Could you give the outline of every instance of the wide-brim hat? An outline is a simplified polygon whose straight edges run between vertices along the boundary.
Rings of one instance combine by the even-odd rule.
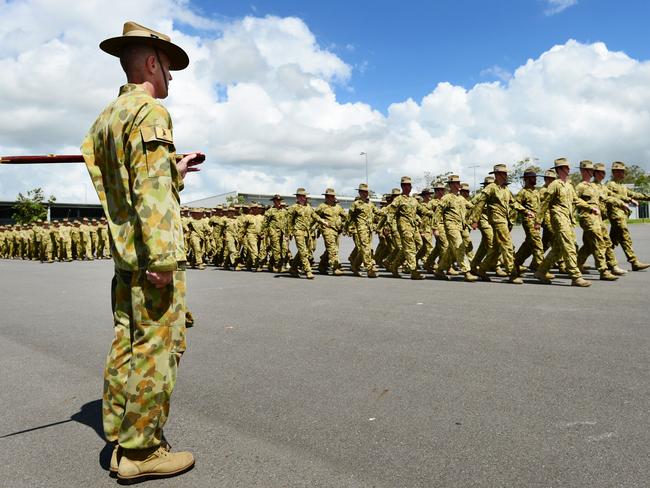
[[[612,163],[611,169],[614,170],[626,170],[626,167],[625,163],[618,161],[616,161]]]
[[[363,183],[359,184],[357,191],[369,191],[369,188],[367,184]]]
[[[559,158],[554,161],[554,165],[553,168],[566,167],[570,167],[570,166],[567,159],[565,158]]]
[[[529,167],[525,169],[523,175],[522,173],[522,178],[529,177],[536,177],[541,176],[537,174],[536,168],[532,167]]]
[[[131,21],[128,21],[124,23],[122,36],[115,37],[107,39],[101,42],[99,46],[103,51],[117,57],[121,57],[124,47],[129,44],[144,44],[163,51],[169,59],[170,65],[169,70],[184,70],[189,64],[189,58],[186,52],[181,48],[172,42],[169,36],[153,30]]]
[[[592,161],[588,160],[584,160],[580,162],[579,165],[578,169],[589,169],[593,170],[594,169],[594,165]]]
[[[444,182],[438,181],[433,185],[433,189],[436,190],[446,190],[446,186]]]
[[[457,175],[449,175],[447,181],[449,183],[455,182],[460,183],[460,177]]]
[[[335,189],[331,188],[327,188],[323,194],[321,195],[328,196],[326,195],[336,196],[336,194]]]
[[[403,176],[402,178],[401,176],[400,184],[412,184],[412,180],[411,177],[407,176]]]
[[[470,191],[470,185],[467,183],[461,183],[460,191]]]
[[[495,178],[492,176],[486,176],[484,179],[483,183],[482,181],[482,186],[484,187],[490,184],[495,182]]]
[[[494,174],[499,172],[502,173],[508,173],[508,168],[506,164],[497,164],[493,166],[493,171],[489,172],[489,174]]]
[[[401,189],[397,188],[393,188],[391,191],[391,196],[396,197],[394,196],[398,196],[402,194]]]
[[[606,170],[606,165],[603,163],[595,163],[594,166],[594,171],[600,171],[605,172]]]
[[[557,178],[557,174],[554,169],[550,169],[546,171],[545,170],[544,178],[552,178],[556,179]]]
[[[425,188],[421,190],[420,194],[423,195],[429,195],[433,192],[432,191],[429,187],[425,187]]]
[[[278,194],[276,194],[269,200],[273,201],[276,200],[280,200],[280,201],[284,200],[282,196]]]
[[[306,196],[308,195],[305,189],[303,188],[298,188],[295,193],[296,196]]]

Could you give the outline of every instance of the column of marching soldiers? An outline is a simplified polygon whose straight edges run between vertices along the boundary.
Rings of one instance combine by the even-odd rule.
[[[524,273],[532,271],[538,280],[548,284],[555,276],[549,272],[553,268],[570,277],[572,285],[585,287],[591,284],[582,278],[587,260],[592,255],[601,280],[613,281],[627,272],[618,265],[613,249],[620,244],[634,272],[650,267],[636,258],[627,224],[630,208],[640,200],[650,200],[649,195],[632,191],[623,184],[625,163],[612,163],[612,179],[605,185],[605,164],[582,161],[579,166],[582,182],[574,187],[568,180],[570,166],[565,158],[559,158],[543,176],[530,167],[523,172],[523,188],[514,196],[508,187],[510,182],[507,165],[498,164],[484,181],[481,189],[471,196],[469,185],[452,175],[413,195],[411,177],[401,177],[400,186],[383,195],[379,208],[370,201],[368,185],[360,183],[357,196],[347,213],[338,203],[335,190],[329,187],[324,194],[325,202],[313,209],[305,188],[297,189],[295,205],[287,206],[280,195],[273,196],[271,205],[254,204],[221,206],[212,209],[183,207],[181,212],[188,262],[193,268],[204,269],[207,264],[232,270],[287,272],[296,277],[314,278],[313,266],[322,274],[343,275],[344,271],[339,256],[339,242],[342,235],[353,237],[354,249],[348,258],[352,275],[376,278],[381,267],[397,278],[404,272],[419,281],[426,271],[441,281],[458,274],[466,281],[491,281],[491,274],[507,278],[510,283],[521,284]],[[74,221],[63,220],[54,223],[40,222],[27,226],[0,226],[0,256],[6,258],[39,259],[44,262],[111,257],[106,219]],[[518,213],[525,233],[525,241],[516,250],[511,237],[511,230]],[[315,263],[314,254],[318,237],[323,239],[325,251]],[[475,251],[469,234],[474,228],[481,232],[480,244]],[[579,247],[574,231],[576,220],[583,230],[583,244]],[[293,238],[297,252],[293,255],[289,244]],[[545,185],[537,188],[537,179],[541,175]],[[373,238],[376,234],[379,244],[373,249]]]
[[[459,274],[467,281],[491,281],[491,273],[508,278],[510,283],[521,284],[524,272],[533,272],[537,280],[548,283],[556,277],[549,272],[553,267],[570,278],[572,285],[585,287],[591,284],[582,278],[586,260],[592,255],[601,280],[613,281],[627,272],[617,264],[614,247],[621,244],[633,271],[649,268],[634,255],[627,221],[631,207],[650,196],[630,190],[621,182],[625,175],[625,163],[612,163],[612,180],[604,184],[605,164],[582,161],[579,168],[583,181],[574,187],[568,180],[570,168],[566,158],[559,158],[544,175],[537,175],[534,168],[525,169],[522,189],[515,197],[510,191],[507,165],[498,164],[484,181],[481,190],[470,196],[470,188],[454,174],[413,196],[410,176],[401,177],[400,187],[384,194],[379,207],[370,201],[368,185],[358,185],[358,195],[347,213],[337,202],[335,189],[329,188],[324,192],[325,202],[314,209],[304,187],[296,190],[296,204],[287,207],[280,195],[275,195],[270,206],[257,203],[213,208],[182,208],[182,215],[189,265],[204,270],[207,264],[232,270],[287,272],[296,277],[314,278],[312,266],[322,274],[344,275],[339,252],[340,235],[353,237],[354,249],[348,258],[352,274],[374,279],[382,267],[396,277],[406,272],[413,279],[423,279],[426,271],[442,281]],[[518,213],[521,217],[526,239],[516,250],[510,233]],[[475,252],[469,235],[472,229],[480,229],[481,241]],[[325,250],[316,263],[314,253],[319,235],[323,240]],[[574,230],[576,220],[583,230],[583,244],[579,247]],[[289,244],[293,238],[297,252],[292,254]],[[536,188],[537,179],[544,177],[544,186]],[[378,237],[378,246],[373,249],[373,235]]]
[[[0,257],[6,259],[39,260],[44,263],[52,263],[56,261],[107,259],[111,257],[108,228],[106,219],[90,219],[86,218],[72,220],[64,219],[50,222],[41,220],[28,225],[14,225],[0,226]]]

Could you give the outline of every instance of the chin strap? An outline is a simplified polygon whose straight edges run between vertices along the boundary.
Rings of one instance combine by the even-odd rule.
[[[160,58],[158,49],[154,49],[158,63],[159,63],[160,67],[163,77],[164,84],[166,89],[167,94],[168,92],[168,81],[167,76]]]

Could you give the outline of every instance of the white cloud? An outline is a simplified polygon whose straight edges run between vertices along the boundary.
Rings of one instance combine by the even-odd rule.
[[[498,65],[494,65],[485,69],[480,72],[480,76],[490,78],[495,78],[505,82],[509,81],[512,77],[512,73]]]
[[[578,0],[546,0],[547,6],[546,10],[544,11],[545,15],[550,16],[560,13],[565,10],[569,8],[578,4]]]
[[[190,52],[191,68],[174,74],[169,99],[164,102],[174,119],[176,145],[179,151],[204,150],[208,157],[203,172],[189,176],[183,196],[185,201],[237,189],[255,192],[291,192],[300,185],[317,194],[329,185],[348,195],[364,177],[364,159],[358,153],[368,151],[371,187],[382,192],[394,187],[403,173],[417,177],[428,171],[435,174],[453,170],[471,182],[473,166],[478,164],[477,180],[496,162],[512,162],[527,156],[540,157],[542,165],[561,155],[577,160],[644,162],[650,155],[645,139],[650,130],[650,91],[650,64],[607,49],[602,42],[588,45],[572,41],[554,47],[515,70],[509,79],[476,85],[469,89],[441,81],[424,99],[399,101],[391,105],[385,115],[363,103],[338,103],[333,86],[352,84],[351,67],[330,51],[321,48],[306,24],[298,18],[252,17],[216,24],[192,12],[186,2],[161,1],[145,0],[135,3],[116,0],[98,13],[84,2],[70,20],[62,7],[47,10],[48,1],[0,4],[0,154],[76,153],[81,140],[97,114],[114,96],[123,78],[116,60],[96,49],[99,41],[118,32],[126,15],[165,32]],[[62,201],[96,200],[83,166],[0,167],[0,198],[13,198],[19,192],[39,185]],[[202,37],[171,30],[180,22],[193,23]],[[23,25],[19,32],[12,25]]]

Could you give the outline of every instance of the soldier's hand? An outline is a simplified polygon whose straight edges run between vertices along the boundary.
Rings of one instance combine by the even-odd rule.
[[[199,152],[198,152],[188,154],[177,162],[177,168],[183,180],[188,172],[195,172],[200,171],[199,165],[203,163],[205,159],[205,154]]]
[[[435,237],[439,237],[440,234],[438,230],[435,230],[434,229],[433,234]]]
[[[157,288],[162,288],[168,285],[172,281],[173,275],[173,271],[161,272],[157,272],[147,271],[146,276],[147,280],[151,283]]]
[[[529,211],[527,211],[526,214],[527,217],[530,218],[534,218],[535,216],[535,214],[533,212]]]

